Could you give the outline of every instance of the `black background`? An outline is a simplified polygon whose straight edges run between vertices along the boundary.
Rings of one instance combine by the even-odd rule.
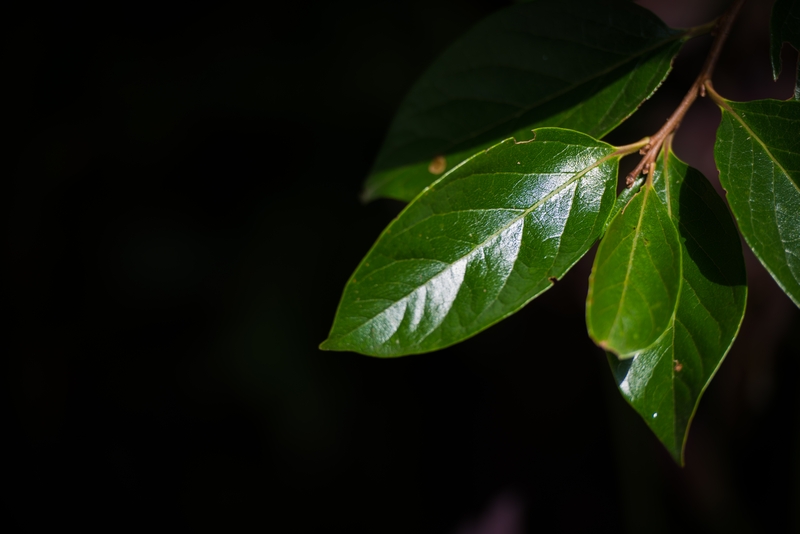
[[[247,5],[213,2],[179,5],[32,5],[5,20],[5,147],[8,289],[10,348],[4,360],[7,455],[3,470],[12,531],[47,532],[67,526],[106,533],[168,527],[179,532],[451,532],[456,533],[593,532],[606,527],[625,532],[787,532],[800,526],[800,394],[800,313],[748,253],[750,296],[742,333],[700,406],[687,447],[687,467],[681,470],[617,393],[603,355],[586,336],[583,305],[592,257],[587,257],[561,282],[517,315],[462,344],[435,354],[390,360],[316,350],[331,324],[342,286],[358,261],[402,205],[386,199],[362,206],[357,196],[390,120],[407,89],[443,48],[477,21],[507,4],[499,1],[414,0],[363,5],[326,2]],[[784,49],[785,76],[776,84],[770,79],[767,32],[769,2],[748,2],[714,78],[720,93],[738,100],[790,96],[795,53]],[[685,92],[703,60],[710,37],[688,44],[663,90],[608,140],[624,144],[655,131]],[[706,98],[692,109],[676,141],[677,153],[715,180],[711,149],[720,114]],[[700,24],[722,12],[724,2],[647,2],[673,26]]]

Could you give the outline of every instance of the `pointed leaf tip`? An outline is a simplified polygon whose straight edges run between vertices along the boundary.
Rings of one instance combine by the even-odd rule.
[[[800,52],[800,0],[777,0],[773,6],[770,27],[770,56],[774,79],[777,80],[782,71],[781,54],[783,43],[787,42]],[[800,98],[800,76],[795,82],[795,99]]]
[[[640,352],[633,359],[622,361],[610,354],[608,361],[622,395],[639,414],[678,463],[683,466],[685,445],[691,422],[702,395],[725,357],[737,334],[744,315],[747,293],[745,267],[739,238],[727,207],[711,185],[700,173],[679,160],[666,149],[659,162],[653,181],[654,188],[666,206],[679,232],[682,249],[682,286],[675,314],[668,328],[655,344]]]

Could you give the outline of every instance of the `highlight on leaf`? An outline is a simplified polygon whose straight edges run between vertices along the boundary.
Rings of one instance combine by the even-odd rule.
[[[548,128],[535,130],[535,141],[519,143],[509,139],[477,155],[445,175],[414,200],[383,233],[347,283],[329,338],[320,347],[332,350],[350,350],[376,356],[397,356],[435,350],[468,338],[514,312],[552,286],[552,280],[562,277],[589,249],[602,232],[613,204],[619,159],[624,153],[605,143],[575,131]]]

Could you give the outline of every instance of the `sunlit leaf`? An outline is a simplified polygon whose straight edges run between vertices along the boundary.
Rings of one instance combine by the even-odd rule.
[[[668,29],[653,13],[628,2],[587,0],[539,0],[507,8],[484,20],[451,46],[431,66],[409,92],[395,118],[365,186],[364,200],[385,196],[409,201],[440,175],[478,151],[512,136],[519,141],[530,139],[532,128],[554,126],[581,131],[599,139],[618,125],[655,91],[669,72],[672,59],[679,50],[686,32]]]
[[[348,281],[329,337],[320,348],[352,351],[384,357],[432,351],[466,339],[511,314],[548,288],[588,251],[602,231],[613,204],[619,157],[614,147],[577,132],[550,128],[537,130],[535,141],[519,144],[510,139],[475,156],[424,191],[387,228]]]
[[[680,289],[681,269],[681,252],[677,232],[666,208],[651,185],[645,184],[623,209],[618,213],[609,225],[597,251],[591,275],[586,310],[587,324],[590,336],[601,347],[623,358],[630,358],[637,352],[653,344],[668,327],[673,315]]]
[[[727,200],[747,243],[780,286],[796,304],[800,307],[800,101],[763,100],[741,103],[724,100],[716,96],[722,110],[722,119],[717,134],[715,157],[720,173],[720,180],[727,193]]]
[[[679,232],[682,249],[682,286],[675,315],[669,327],[656,343],[627,360],[620,361],[616,356],[609,354],[608,360],[623,396],[643,418],[678,463],[683,463],[683,452],[690,424],[701,397],[735,338],[744,314],[747,291],[745,270],[739,237],[725,204],[702,174],[679,160],[668,149],[659,160],[653,186],[665,204]]]

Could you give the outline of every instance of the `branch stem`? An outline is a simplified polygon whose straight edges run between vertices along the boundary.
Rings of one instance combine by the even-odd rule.
[[[703,67],[689,90],[679,105],[659,131],[650,137],[650,143],[643,148],[643,157],[637,166],[627,177],[626,186],[631,187],[639,174],[650,174],[647,181],[650,182],[656,159],[666,138],[677,130],[687,112],[698,96],[705,96],[706,83],[710,81],[722,48],[730,33],[734,21],[745,0],[735,0],[729,8],[717,21],[716,36]]]

